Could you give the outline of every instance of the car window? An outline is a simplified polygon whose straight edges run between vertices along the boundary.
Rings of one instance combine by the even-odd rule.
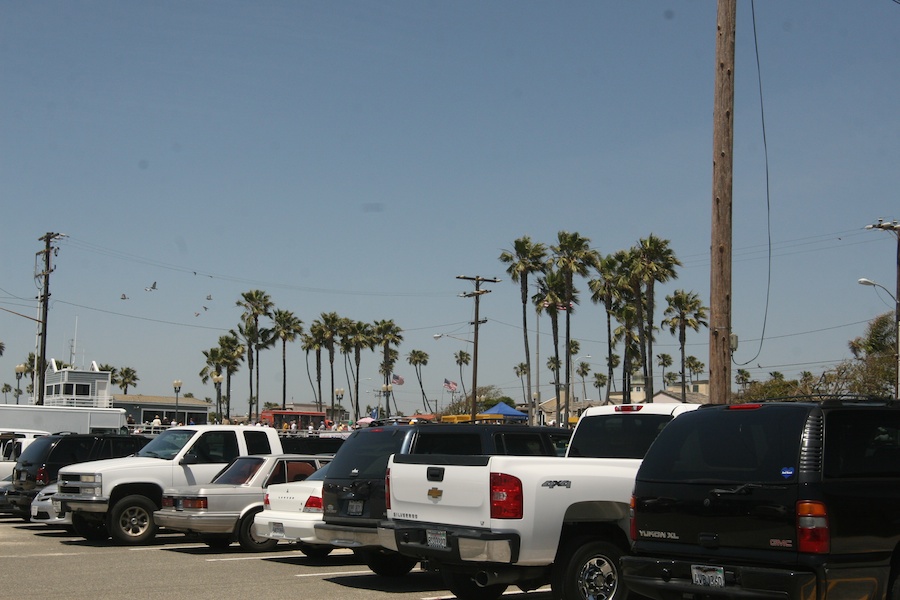
[[[436,432],[424,430],[418,430],[411,453],[418,454],[442,454],[465,455],[478,455],[484,453],[482,441],[482,436],[478,433]]]
[[[573,437],[569,451],[569,457],[593,457],[642,459],[660,432],[672,419],[672,415],[648,414],[610,414],[584,418],[578,425],[578,435]]]
[[[265,431],[258,431],[251,429],[243,430],[244,439],[248,449],[248,454],[252,455],[271,454],[272,450],[269,441],[269,437]]]
[[[236,459],[217,476],[212,483],[231,485],[242,485],[248,482],[255,474],[264,463],[264,459],[252,455],[247,457],[240,457]]]
[[[180,429],[168,430],[161,433],[138,452],[138,456],[146,457],[159,458],[169,460],[173,459],[180,451],[194,436],[196,432],[194,430]]]
[[[305,480],[317,470],[317,466],[314,460],[307,460],[287,459],[285,460],[279,460],[269,477],[264,486],[281,483],[286,483]]]
[[[60,463],[69,465],[87,461],[91,459],[91,451],[96,440],[92,437],[62,437],[53,449],[47,459],[48,462]]]
[[[824,476],[836,478],[884,477],[897,477],[900,473],[900,410],[834,410],[828,412],[826,419],[826,432],[824,462]]]
[[[344,443],[332,461],[328,477],[341,478],[384,478],[388,459],[390,455],[400,451],[405,436],[408,431],[406,427],[399,426],[382,429],[358,431],[353,433]]]
[[[19,458],[20,463],[34,463],[43,460],[49,451],[49,448],[60,438],[55,436],[45,436],[35,440],[25,448]]]
[[[239,453],[235,432],[231,431],[208,431],[203,433],[190,449],[189,453],[194,454],[197,458],[200,464],[217,463],[229,462],[238,457]]]

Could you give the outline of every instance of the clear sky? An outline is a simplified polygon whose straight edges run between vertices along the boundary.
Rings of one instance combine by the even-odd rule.
[[[135,368],[141,381],[129,393],[172,395],[172,379],[184,380],[182,393],[215,396],[198,378],[205,351],[240,320],[239,294],[258,287],[308,325],[324,311],[367,322],[391,318],[404,330],[396,400],[407,414],[423,406],[408,351],[426,351],[425,391],[444,405],[443,379],[461,380],[453,354],[472,345],[437,333],[470,339],[474,302],[458,296],[474,288],[456,275],[500,277],[481,301],[479,385],[496,385],[517,401],[523,395],[513,367],[524,359],[518,286],[510,281],[497,257],[521,235],[552,245],[559,230],[578,231],[602,254],[628,248],[651,233],[668,240],[683,264],[677,280],[658,287],[658,323],[667,295],[679,288],[694,291],[708,304],[716,2],[308,1],[211,2],[9,1],[0,4],[0,178],[3,207],[0,259],[0,382],[15,386],[14,367],[35,349],[36,323],[6,311],[36,316],[35,259],[45,232],[63,233],[51,278],[47,354],[81,366],[96,362]],[[890,0],[757,2],[755,33],[750,2],[738,2],[736,57],[733,330],[741,337],[732,372],[744,367],[758,380],[777,370],[790,378],[807,369],[817,374],[849,356],[847,345],[875,315],[895,308],[889,294],[855,283],[863,276],[895,289],[897,240],[891,233],[864,230],[876,218],[900,219],[900,34],[900,5]],[[594,371],[605,372],[604,316],[584,293],[572,329]],[[289,349],[288,400],[312,401],[303,353],[297,343]],[[280,353],[272,350],[261,355],[262,401],[281,402]],[[378,356],[363,356],[361,404],[375,404]],[[708,331],[688,335],[688,352],[708,365]],[[246,410],[247,379],[244,367],[233,380],[235,411]],[[679,355],[675,338],[661,330],[654,351]],[[550,354],[549,320],[540,323],[540,366]],[[350,387],[339,368],[337,386]]]

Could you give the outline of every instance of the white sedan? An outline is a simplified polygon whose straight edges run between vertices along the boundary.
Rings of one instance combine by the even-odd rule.
[[[59,517],[53,503],[53,497],[57,492],[57,485],[55,482],[42,488],[31,503],[31,522],[38,523],[42,523],[54,527],[58,526],[68,528],[72,526],[72,512],[66,513],[64,517]]]
[[[335,548],[331,545],[322,543],[317,539],[314,528],[315,523],[323,521],[322,487],[329,465],[325,465],[302,482],[269,485],[265,498],[263,510],[254,516],[254,529],[257,536],[273,539],[294,542],[303,553],[311,558],[324,558]]]

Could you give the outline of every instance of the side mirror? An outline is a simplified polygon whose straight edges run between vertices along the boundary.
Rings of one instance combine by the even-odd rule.
[[[199,458],[196,454],[192,453],[186,453],[182,458],[179,463],[181,465],[186,465],[199,464],[200,462]]]

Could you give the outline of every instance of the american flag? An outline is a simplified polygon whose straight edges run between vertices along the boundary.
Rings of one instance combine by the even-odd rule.
[[[405,382],[404,378],[396,374],[392,375],[391,383],[394,385],[403,385]]]
[[[443,387],[449,391],[454,393],[457,389],[457,383],[456,383],[445,378],[444,381]]]

